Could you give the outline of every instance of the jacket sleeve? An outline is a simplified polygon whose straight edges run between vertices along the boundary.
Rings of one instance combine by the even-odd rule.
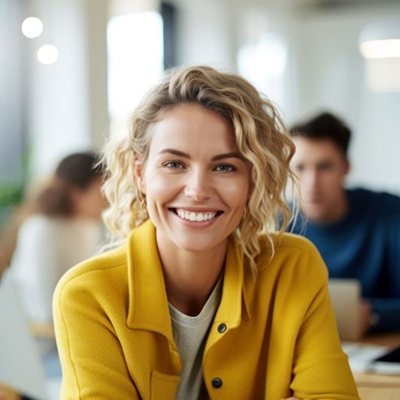
[[[61,400],[91,399],[102,400],[112,400],[140,399],[129,373],[121,346],[115,334],[113,327],[98,301],[92,293],[80,286],[73,280],[62,279],[55,292],[53,303],[55,330],[62,368],[63,378],[61,396]]]
[[[308,260],[311,267],[309,272],[299,285],[299,290],[307,290],[310,294],[310,300],[303,319],[297,338],[294,352],[293,375],[291,386],[294,396],[301,399],[336,400],[354,400],[359,398],[354,380],[348,362],[347,356],[343,353],[337,331],[336,322],[328,290],[328,274],[323,262],[316,250],[311,252],[311,256]]]

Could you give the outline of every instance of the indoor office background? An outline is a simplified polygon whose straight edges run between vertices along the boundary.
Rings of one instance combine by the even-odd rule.
[[[161,77],[164,69],[176,66],[201,64],[239,73],[251,81],[278,106],[287,124],[307,118],[323,110],[331,111],[348,122],[354,132],[350,152],[352,167],[347,183],[400,194],[399,160],[400,138],[400,48],[374,47],[361,48],[361,43],[387,39],[400,39],[400,0],[171,0],[163,2],[156,0],[0,0],[0,231],[10,212],[24,197],[29,187],[52,172],[61,158],[72,152],[89,149],[100,149],[108,135],[120,135],[126,133],[129,114],[149,87]],[[43,32],[35,38],[35,26],[21,30],[22,21],[31,16],[39,17],[43,24]]]
[[[21,197],[27,184],[49,173],[63,155],[84,148],[100,148],[108,134],[121,134],[126,128],[126,121],[130,111],[150,85],[160,77],[164,68],[179,65],[205,64],[240,73],[250,80],[278,106],[288,124],[322,110],[330,110],[344,118],[353,129],[354,135],[350,153],[353,165],[348,182],[352,185],[360,185],[400,193],[398,150],[400,146],[400,53],[382,58],[365,58],[359,49],[363,37],[370,39],[400,38],[400,1],[370,0],[175,0],[163,3],[153,0],[1,0],[0,5],[1,72],[0,77],[0,121],[1,157],[0,192],[2,208],[10,206]],[[37,16],[42,20],[44,29],[39,37],[29,39],[21,33],[21,22],[28,16]],[[45,44],[57,46],[58,60],[38,60],[38,50]]]

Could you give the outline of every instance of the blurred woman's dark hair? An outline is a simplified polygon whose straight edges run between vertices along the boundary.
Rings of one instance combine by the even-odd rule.
[[[80,152],[74,153],[64,158],[58,165],[50,183],[39,193],[36,199],[34,209],[35,212],[51,216],[62,216],[64,217],[73,215],[73,202],[71,196],[72,189],[84,191],[96,180],[102,178],[104,174],[102,166],[99,162],[98,157],[94,152]]]

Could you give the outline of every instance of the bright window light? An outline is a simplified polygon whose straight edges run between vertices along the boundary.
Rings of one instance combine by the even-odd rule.
[[[111,123],[117,125],[122,121],[126,121],[130,113],[153,84],[157,82],[163,73],[163,27],[161,15],[156,12],[144,12],[114,17],[109,21],[107,30],[108,52],[108,76],[109,110]]]
[[[35,38],[39,36],[40,36],[43,31],[43,25],[42,21],[38,18],[36,17],[27,17],[22,23],[21,28],[22,32],[26,37],[31,38]]]
[[[368,59],[387,58],[391,58],[400,57],[400,39],[388,39],[384,40],[373,40],[360,43],[360,49],[363,56]]]
[[[47,44],[40,47],[37,53],[37,57],[40,63],[48,65],[56,63],[59,57],[59,52],[56,46],[49,44]]]
[[[282,106],[284,101],[284,92],[283,77],[287,60],[287,47],[282,38],[274,34],[267,34],[262,36],[256,41],[248,43],[239,50],[238,57],[238,65],[240,74],[250,81],[262,92],[275,102]]]

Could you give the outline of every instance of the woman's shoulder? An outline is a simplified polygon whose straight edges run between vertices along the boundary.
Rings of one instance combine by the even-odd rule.
[[[81,262],[67,271],[59,281],[56,290],[56,296],[63,296],[72,293],[82,292],[101,293],[112,291],[118,291],[121,284],[126,284],[127,278],[126,267],[127,269],[126,251],[125,246],[121,246],[115,249],[110,250]]]
[[[261,249],[261,253],[266,252],[267,254],[272,242],[274,247],[274,251],[275,255],[282,253],[286,254],[310,253],[320,255],[315,245],[307,238],[303,236],[292,233],[284,232],[280,234],[274,233],[270,234],[270,239],[264,234],[260,239]]]
[[[50,230],[53,224],[52,218],[41,214],[32,214],[23,221],[20,228],[22,230],[26,230],[41,231],[45,232]]]
[[[60,217],[48,216],[43,214],[35,213],[26,218],[20,227],[20,231],[24,234],[34,234],[40,236],[49,236],[58,235],[60,232],[69,231],[72,223],[70,219],[64,217]]]
[[[25,219],[19,228],[17,234],[17,248],[22,246],[22,249],[33,246],[38,246],[38,248],[43,248],[44,246],[53,245],[55,244],[56,232],[53,224],[51,218],[40,214],[33,214]]]
[[[309,240],[302,236],[290,233],[283,233],[279,235],[277,234],[272,234],[272,240],[274,244],[274,252],[271,259],[271,252],[265,251],[266,256],[263,256],[263,247],[267,248],[269,239],[265,237],[262,241],[263,242],[259,266],[261,270],[265,269],[271,272],[274,271],[278,275],[285,273],[299,275],[318,276],[324,280],[327,275],[327,268],[319,252],[314,244]]]
[[[311,253],[315,252],[319,253],[316,247],[308,238],[294,233],[285,232],[280,235],[275,235],[275,241],[277,245],[277,249],[283,251],[285,250],[290,251],[311,252]]]

